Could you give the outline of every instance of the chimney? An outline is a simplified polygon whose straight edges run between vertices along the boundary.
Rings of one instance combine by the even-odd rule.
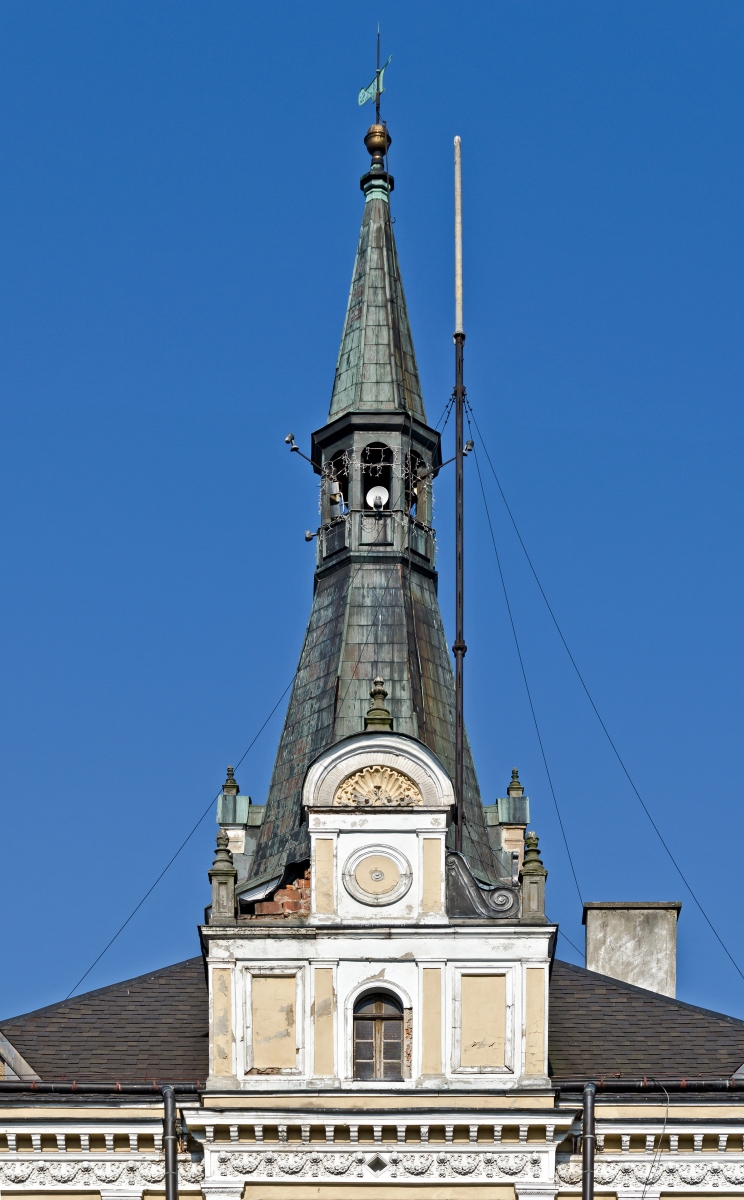
[[[682,902],[586,902],[583,909],[583,922],[586,927],[586,969],[674,998],[676,991],[676,926]]]

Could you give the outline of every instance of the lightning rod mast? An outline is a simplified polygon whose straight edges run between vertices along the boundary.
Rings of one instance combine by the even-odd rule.
[[[461,139],[457,135],[454,140],[455,228],[455,357],[456,475],[456,635],[453,647],[456,671],[455,768],[455,795],[456,805],[455,828],[455,849],[461,853],[463,846],[464,809],[464,746],[463,671],[466,648],[463,632],[463,561],[464,557],[463,514],[464,481],[463,474],[463,415],[465,392],[463,380],[463,351],[465,339],[462,310],[463,291],[462,282],[462,207],[461,184]]]

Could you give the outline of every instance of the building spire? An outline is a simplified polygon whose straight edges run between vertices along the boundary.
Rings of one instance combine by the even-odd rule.
[[[430,483],[441,465],[440,435],[426,421],[389,211],[393,181],[387,169],[388,129],[375,122],[364,139],[372,161],[361,181],[365,205],[328,424],[313,433],[312,462],[321,479],[321,524],[315,541],[317,558],[312,609],[277,754],[259,839],[248,879],[239,882],[238,891],[280,876],[288,863],[305,863],[310,853],[308,826],[303,819],[302,790],[307,768],[329,745],[363,732],[387,731],[423,742],[455,778],[455,681],[437,597],[436,538],[432,522]],[[491,850],[470,748],[462,728],[462,851],[477,878],[495,883],[502,879],[502,863]]]
[[[367,131],[364,141],[371,158],[369,170],[361,177],[360,185],[365,195],[365,205],[330,406],[329,422],[348,412],[405,411],[425,424],[426,417],[390,214],[389,199],[395,181],[387,170],[387,152],[392,140],[385,124],[375,123]]]

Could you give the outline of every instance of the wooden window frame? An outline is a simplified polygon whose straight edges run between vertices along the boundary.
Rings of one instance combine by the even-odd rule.
[[[352,1020],[352,1060],[354,1080],[362,1082],[387,1083],[399,1083],[404,1081],[403,1071],[405,1054],[405,1011],[398,997],[388,993],[373,992],[364,994],[357,999],[354,1005]],[[357,1025],[362,1022],[372,1024],[373,1064],[373,1076],[369,1079],[364,1079],[357,1072]],[[393,1077],[386,1077],[384,1073],[385,1062],[384,1055],[384,1027],[386,1022],[398,1024],[400,1031],[399,1043],[400,1053],[397,1060],[398,1074]],[[359,1005],[368,1004],[373,1000],[377,1004],[388,1002],[399,1010],[395,1016],[381,1012],[377,1014],[357,1014],[356,1010]]]

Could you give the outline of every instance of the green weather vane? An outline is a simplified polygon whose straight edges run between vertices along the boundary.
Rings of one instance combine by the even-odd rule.
[[[384,73],[392,59],[391,54],[384,65],[380,68],[380,29],[378,23],[377,44],[377,64],[375,78],[367,87],[360,90],[358,98],[359,106],[363,106],[368,100],[375,99],[376,123],[380,124],[380,96],[384,90],[383,85]]]

